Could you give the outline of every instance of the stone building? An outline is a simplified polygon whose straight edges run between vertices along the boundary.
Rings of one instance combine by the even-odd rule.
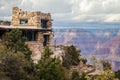
[[[46,46],[51,46],[52,44],[53,33],[52,28],[52,23],[51,14],[49,13],[43,13],[39,11],[35,12],[22,11],[24,10],[17,8],[19,7],[13,7],[12,12],[12,18],[11,22],[5,21],[0,21],[0,39],[2,39],[2,35],[6,32],[7,32],[15,28],[17,28],[21,30],[23,35],[27,37],[27,42],[26,42],[33,53],[32,58],[35,60],[40,59],[41,55],[40,57],[41,54],[40,53],[44,50],[42,49]]]

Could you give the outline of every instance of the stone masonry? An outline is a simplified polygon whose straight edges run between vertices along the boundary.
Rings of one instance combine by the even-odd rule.
[[[43,13],[39,11],[35,12],[22,11],[24,10],[17,8],[19,7],[13,7],[12,14],[11,28],[20,28],[25,34],[27,30],[28,31],[32,33],[33,31],[37,33],[36,34],[35,41],[29,41],[25,42],[29,45],[28,46],[32,52],[33,53],[32,55],[32,59],[35,61],[33,62],[37,62],[41,57],[41,53],[42,53],[45,46],[51,46],[52,44],[53,33],[52,30],[52,23],[51,14],[49,13]],[[32,35],[33,38],[34,34],[28,34],[26,35],[30,35],[28,36]]]
[[[23,11],[17,7],[13,7],[12,13],[13,15],[12,16],[12,20],[11,24],[14,26],[29,26],[30,28],[30,26],[34,27],[32,26],[36,27],[40,27],[41,29],[42,23],[41,25],[41,20],[47,20],[47,26],[48,28],[52,28],[52,24],[51,20],[52,22],[51,15],[50,13],[43,13],[39,11],[35,12],[31,12]],[[20,22],[21,19],[27,19],[28,20],[28,24],[25,24],[21,25]]]
[[[41,58],[41,53],[42,53],[45,46],[52,46],[53,31],[52,30],[52,23],[51,14],[49,13],[43,13],[39,11],[35,12],[22,11],[24,10],[17,8],[19,7],[13,7],[12,12],[12,18],[11,22],[0,21],[0,32],[3,32],[0,36],[7,31],[9,31],[15,28],[17,28],[21,30],[23,35],[27,37],[28,41],[26,43],[32,52],[32,56],[31,56],[35,63],[36,62]]]

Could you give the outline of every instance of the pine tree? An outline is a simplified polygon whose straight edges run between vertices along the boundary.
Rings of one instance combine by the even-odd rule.
[[[13,30],[7,33],[3,36],[3,43],[0,44],[1,45],[0,48],[0,75],[1,79],[6,80],[35,80],[33,76],[34,74],[33,75],[34,71],[34,65],[31,59],[31,52],[25,43],[26,40],[25,37],[22,37],[22,33],[21,31],[17,29],[13,29]]]
[[[12,52],[15,53],[20,52],[24,53],[24,54],[26,58],[27,59],[31,59],[31,55],[32,53],[29,49],[27,45],[25,43],[27,39],[23,36],[22,35],[22,31],[21,31],[18,29],[12,29],[11,31],[6,33],[3,37],[3,42],[6,47]]]
[[[73,65],[75,66],[79,65],[80,60],[79,56],[80,58],[80,51],[77,50],[76,47],[72,45],[73,46],[67,46],[64,48],[65,54],[65,56],[63,56],[63,66],[68,68]]]
[[[37,79],[38,80],[65,80],[65,69],[63,68],[61,63],[59,59],[53,58],[50,57],[51,54],[53,54],[51,50],[50,51],[49,47],[46,47],[43,53],[41,54],[43,54],[42,58],[38,63],[37,65],[36,63],[36,73],[37,77],[36,75]]]

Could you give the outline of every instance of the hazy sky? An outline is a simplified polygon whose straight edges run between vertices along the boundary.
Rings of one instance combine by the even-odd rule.
[[[35,11],[50,12],[52,15],[52,19],[53,17],[54,22],[67,22],[65,23],[74,22],[120,22],[120,0],[0,0],[0,18],[3,19],[10,19],[11,14],[11,10],[13,6],[17,6],[24,10]]]

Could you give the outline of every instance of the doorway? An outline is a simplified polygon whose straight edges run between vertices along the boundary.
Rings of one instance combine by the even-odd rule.
[[[49,44],[49,35],[44,35],[43,37],[44,39],[43,46],[48,46]]]

